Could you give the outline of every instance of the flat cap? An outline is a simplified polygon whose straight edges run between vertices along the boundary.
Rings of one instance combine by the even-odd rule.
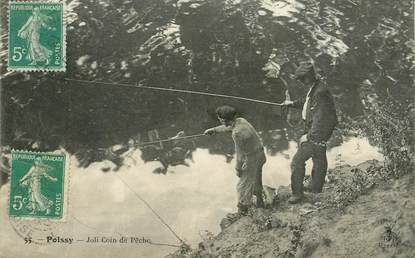
[[[302,61],[298,67],[295,72],[294,77],[296,79],[300,78],[304,76],[308,73],[312,71],[314,76],[315,76],[316,73],[314,67],[313,63],[309,61]]]

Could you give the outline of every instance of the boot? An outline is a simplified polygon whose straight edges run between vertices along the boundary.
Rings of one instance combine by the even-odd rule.
[[[313,192],[312,185],[312,183],[310,182],[306,183],[305,183],[303,187],[303,190],[306,192]]]
[[[313,186],[313,182],[309,182],[305,184],[304,184],[303,188],[304,192],[317,193],[321,193],[322,191],[323,190],[315,186]]]
[[[265,207],[263,198],[261,195],[260,197],[256,196],[256,201],[255,205],[256,203],[256,208],[263,208]]]
[[[238,206],[238,214],[242,215],[240,216],[244,216],[248,215],[249,206],[247,205],[243,205],[245,204],[238,203],[237,208]]]
[[[301,200],[302,202],[303,196],[302,194],[294,194],[288,199],[288,203],[293,204],[299,203]]]

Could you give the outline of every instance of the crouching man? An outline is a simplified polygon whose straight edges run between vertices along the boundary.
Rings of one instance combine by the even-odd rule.
[[[262,195],[262,168],[266,160],[262,142],[258,134],[252,125],[246,120],[244,118],[238,117],[235,108],[228,106],[221,106],[216,109],[217,117],[221,124],[220,126],[208,129],[205,132],[206,135],[215,135],[216,133],[231,132],[235,146],[236,160],[236,173],[239,178],[239,181],[237,186],[238,200],[238,212],[245,216],[249,208],[252,204],[252,198],[255,194],[257,202],[256,203],[257,207],[263,207],[264,205]]]

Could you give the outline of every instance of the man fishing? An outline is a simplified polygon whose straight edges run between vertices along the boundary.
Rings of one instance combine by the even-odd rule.
[[[262,168],[266,160],[262,142],[258,134],[252,125],[248,121],[241,117],[237,117],[237,113],[234,107],[224,105],[226,106],[217,107],[216,112],[217,117],[221,124],[220,126],[208,129],[203,133],[206,135],[213,135],[217,133],[227,132],[231,132],[235,146],[236,158],[236,171],[237,175],[240,179],[237,185],[238,201],[238,212],[242,215],[246,215],[250,206],[252,206],[252,198],[254,194],[256,197],[256,203],[257,207],[263,207],[264,205],[262,194]]]
[[[304,134],[301,138],[299,147],[291,163],[291,181],[292,195],[288,201],[291,204],[297,203],[303,199],[303,190],[319,193],[322,191],[327,170],[326,143],[331,136],[337,122],[336,110],[332,96],[328,89],[320,82],[312,62],[302,62],[296,70],[294,77],[309,88],[306,98],[298,101],[284,101],[285,106],[302,109],[302,118],[305,122],[304,130]],[[303,182],[305,174],[305,162],[312,157],[313,165],[311,178],[311,185],[303,187]]]

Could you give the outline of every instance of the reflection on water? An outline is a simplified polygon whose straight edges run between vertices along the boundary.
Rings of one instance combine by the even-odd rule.
[[[136,196],[134,191],[147,201],[183,239],[194,245],[201,241],[200,234],[204,229],[218,234],[220,221],[227,213],[236,211],[236,190],[237,178],[234,171],[235,160],[228,162],[226,156],[221,154],[212,154],[206,149],[198,148],[194,150],[192,160],[188,159],[188,166],[180,165],[169,167],[168,175],[157,175],[152,172],[161,165],[158,161],[144,162],[139,158],[141,154],[139,150],[132,150],[132,153],[126,152],[124,164],[117,172],[102,173],[103,168],[117,166],[110,161],[96,162],[85,168],[76,167],[78,162],[74,156],[71,157],[72,169],[68,215],[68,222],[60,229],[60,233],[80,237],[100,235],[108,236],[122,234],[148,238],[155,242],[174,244],[179,243],[174,237]],[[328,153],[329,167],[333,167],[337,164],[349,164],[354,165],[369,159],[377,159],[382,160],[382,156],[375,147],[370,146],[367,139],[349,138],[342,145],[332,148]],[[289,140],[286,150],[277,153],[267,150],[267,161],[263,170],[263,184],[276,188],[280,185],[288,185],[290,181],[290,161],[296,151],[297,143]],[[172,251],[171,247],[125,245],[120,251],[124,257],[162,256]],[[98,249],[80,244],[65,250],[68,256],[95,254],[99,253],[102,257],[112,257],[111,247],[103,244]],[[2,187],[1,208],[2,217],[7,216],[5,211],[8,187]],[[57,254],[63,251],[54,245],[40,248]],[[13,237],[7,240],[3,244],[12,243]],[[8,231],[0,231],[12,235],[16,235]],[[210,140],[217,141],[217,137]]]

